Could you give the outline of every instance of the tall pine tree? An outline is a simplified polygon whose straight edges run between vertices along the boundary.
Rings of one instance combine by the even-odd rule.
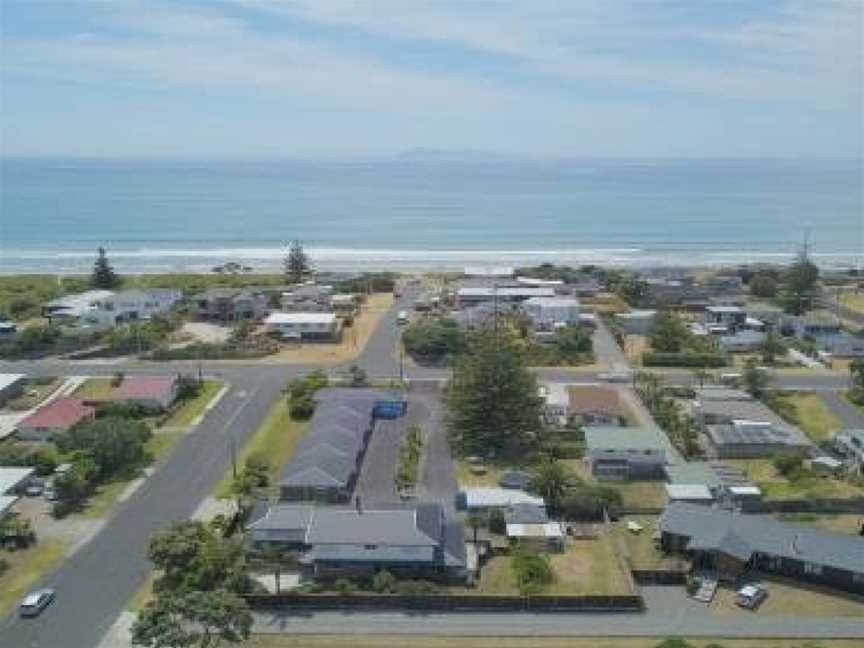
[[[97,258],[95,262],[91,277],[91,283],[94,288],[103,289],[113,289],[119,284],[120,280],[119,276],[115,273],[107,257],[105,249],[99,246]]]
[[[491,331],[484,331],[472,340],[470,351],[462,357],[454,368],[453,377],[448,387],[446,399],[448,432],[454,447],[463,454],[486,454],[492,451],[499,455],[515,456],[536,445],[541,426],[542,400],[539,396],[536,376],[524,366],[518,351],[508,339],[497,340]]]
[[[294,240],[289,244],[287,253],[283,263],[284,267],[284,272],[287,280],[292,283],[297,283],[303,280],[304,276],[311,273],[311,267],[308,256],[299,240]]]

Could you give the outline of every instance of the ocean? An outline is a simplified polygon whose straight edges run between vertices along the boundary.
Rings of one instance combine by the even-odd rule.
[[[231,260],[262,270],[278,268],[287,241],[301,239],[318,268],[333,270],[376,269],[453,269],[472,264],[516,265],[540,262],[639,266],[696,265],[785,260],[797,252],[808,229],[815,261],[825,266],[844,267],[858,264],[864,251],[864,163],[860,160],[804,161],[727,160],[522,160],[468,161],[407,159],[335,161],[267,160],[224,161],[36,159],[0,159],[0,272],[75,272],[90,269],[97,246],[105,246],[115,267],[126,272],[206,270]]]

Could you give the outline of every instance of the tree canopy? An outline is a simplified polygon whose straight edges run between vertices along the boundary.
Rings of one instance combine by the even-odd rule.
[[[819,269],[803,252],[786,272],[784,278],[784,286],[786,290],[784,301],[785,309],[790,313],[798,315],[803,314],[812,307],[816,286],[819,276]]]
[[[492,450],[507,454],[517,454],[536,446],[538,432],[541,426],[542,399],[539,395],[536,376],[524,366],[519,353],[505,335],[497,342],[494,336],[476,336],[471,340],[469,352],[461,356],[454,367],[453,376],[448,386],[446,395],[448,431],[453,444],[460,452],[485,454]]]
[[[682,319],[670,311],[662,311],[655,317],[655,322],[649,336],[650,343],[653,350],[662,353],[678,353],[685,347],[691,333]]]
[[[467,344],[466,335],[454,320],[447,318],[423,318],[406,327],[402,334],[402,340],[406,350],[411,355],[426,359],[435,360],[459,354],[465,351]]]
[[[299,240],[294,240],[289,244],[286,256],[284,260],[284,272],[288,281],[294,283],[300,282],[307,275],[312,271],[311,265],[308,256]]]
[[[147,457],[145,445],[153,434],[146,423],[125,418],[107,417],[95,421],[76,425],[56,438],[57,447],[66,452],[79,451],[87,454],[94,462],[97,479],[103,480],[131,468],[139,466]]]
[[[768,273],[761,272],[755,275],[750,279],[749,286],[750,291],[754,296],[767,299],[771,299],[776,296],[778,289],[778,285],[776,279]]]
[[[97,258],[95,262],[91,276],[91,285],[95,288],[108,290],[116,288],[120,282],[120,278],[114,271],[107,257],[106,251],[103,247],[99,247]]]

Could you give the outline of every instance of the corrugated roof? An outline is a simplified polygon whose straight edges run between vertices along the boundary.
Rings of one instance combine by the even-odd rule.
[[[659,526],[662,531],[691,538],[688,547],[708,550],[725,551],[745,561],[755,552],[771,556],[778,556],[864,574],[864,538],[780,522],[768,517],[744,514],[694,505],[675,503],[666,508],[659,521]]]
[[[577,413],[600,413],[610,416],[620,416],[623,412],[620,397],[617,389],[598,385],[582,385],[568,387],[568,402],[570,410]]]
[[[585,426],[584,430],[586,443],[589,450],[604,450],[608,449],[619,450],[666,450],[666,444],[658,431],[653,428],[645,427]]]
[[[135,399],[161,399],[169,396],[173,393],[177,380],[177,376],[139,376],[126,376],[118,387],[114,389],[112,396],[114,400]]]
[[[35,468],[29,467],[0,467],[0,496],[5,495],[11,490],[17,486],[23,481],[35,473]]]
[[[94,408],[84,405],[83,401],[76,398],[63,396],[58,398],[39,408],[33,413],[19,422],[18,427],[39,428],[66,428],[95,413]]]

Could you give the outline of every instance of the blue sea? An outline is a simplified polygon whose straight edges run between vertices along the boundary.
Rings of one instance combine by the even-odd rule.
[[[515,265],[546,261],[576,264],[693,265],[786,260],[797,251],[808,228],[815,259],[823,265],[840,267],[857,264],[864,249],[864,167],[861,160],[813,161],[708,160],[443,160],[403,159],[335,161],[275,160],[212,161],[39,159],[0,160],[0,272],[38,271],[69,272],[89,269],[97,246],[105,246],[114,265],[122,271],[204,270],[231,260],[262,270],[278,267],[286,241],[301,239],[321,269],[453,269],[469,264]]]

